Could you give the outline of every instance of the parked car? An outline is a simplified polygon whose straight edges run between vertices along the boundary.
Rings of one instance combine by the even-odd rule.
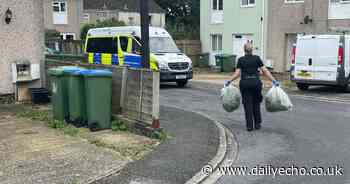
[[[297,39],[297,44],[293,47],[292,56],[293,54],[291,73],[291,80],[295,82],[300,90],[307,90],[312,85],[326,85],[339,86],[345,89],[347,88],[350,82],[350,35],[300,35]]]
[[[86,42],[86,53],[89,54],[89,62],[93,63],[127,65],[134,67],[141,67],[141,28],[138,26],[124,26],[122,27],[111,27],[90,29],[88,32]],[[151,68],[157,68],[160,72],[160,78],[161,82],[176,82],[178,86],[184,87],[189,80],[193,78],[192,60],[181,52],[176,45],[170,34],[165,29],[156,27],[149,27],[150,41],[150,48],[151,54],[150,58],[151,62]]]

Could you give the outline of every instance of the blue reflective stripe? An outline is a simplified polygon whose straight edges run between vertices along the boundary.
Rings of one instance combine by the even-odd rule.
[[[93,59],[93,63],[96,64],[101,64],[102,56],[102,54],[100,53],[94,53]]]
[[[124,65],[125,65],[135,68],[142,68],[141,61],[141,57],[140,55],[130,54],[125,53],[124,56]]]
[[[112,65],[119,65],[118,56],[117,54],[112,54]]]

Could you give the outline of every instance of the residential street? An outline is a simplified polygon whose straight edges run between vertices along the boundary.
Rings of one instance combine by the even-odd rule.
[[[269,176],[225,176],[220,179],[218,183],[223,184],[246,184],[297,183],[304,184],[339,184],[350,183],[350,177],[347,171],[350,166],[350,160],[349,156],[350,148],[350,139],[348,135],[350,134],[350,93],[326,92],[334,89],[329,87],[317,88],[313,88],[310,92],[306,92],[307,97],[301,96],[299,92],[289,92],[295,107],[292,112],[288,112],[272,114],[263,110],[263,117],[264,121],[262,130],[249,133],[245,131],[245,124],[243,110],[241,106],[239,111],[230,114],[225,112],[221,106],[219,95],[222,85],[212,84],[196,83],[192,82],[187,88],[178,88],[172,85],[162,85],[161,90],[161,105],[174,106],[188,110],[205,113],[215,119],[222,123],[234,133],[237,138],[239,146],[238,154],[238,159],[233,166],[246,166],[250,168],[261,166],[270,165],[274,167],[288,167],[292,166],[312,168],[313,167],[334,167],[338,165],[344,168],[344,176],[339,176],[323,177],[319,176],[315,177],[307,176],[276,176],[276,178]],[[294,93],[299,93],[295,96],[294,97]]]

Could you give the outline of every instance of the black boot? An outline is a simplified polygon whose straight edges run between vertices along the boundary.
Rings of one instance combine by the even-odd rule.
[[[247,131],[250,132],[251,132],[255,129],[251,127],[247,127]]]
[[[261,124],[255,124],[255,128],[256,130],[260,130],[261,128]]]

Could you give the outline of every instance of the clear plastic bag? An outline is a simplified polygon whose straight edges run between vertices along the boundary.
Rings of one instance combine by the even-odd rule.
[[[239,89],[232,85],[228,85],[230,86],[224,87],[221,91],[221,99],[223,104],[223,108],[228,112],[233,112],[239,108],[241,101],[241,97]]]
[[[273,86],[268,92],[266,95],[265,100],[265,106],[267,111],[270,112],[276,112],[287,111],[292,110],[293,106],[293,105],[290,99],[286,93],[284,92],[282,88],[275,86]]]

